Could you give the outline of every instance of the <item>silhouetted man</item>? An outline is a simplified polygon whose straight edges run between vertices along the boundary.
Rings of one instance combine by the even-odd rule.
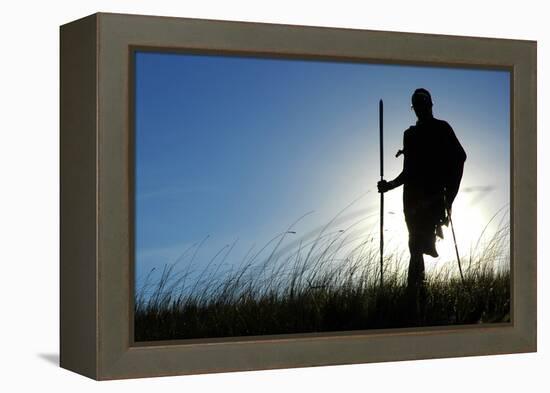
[[[436,235],[443,237],[440,225],[447,225],[448,219],[445,208],[450,209],[457,193],[462,176],[466,154],[450,125],[446,122],[433,117],[431,94],[425,89],[419,88],[412,94],[412,106],[418,119],[415,125],[404,131],[403,148],[397,155],[404,154],[403,171],[392,181],[378,181],[378,192],[386,192],[403,184],[403,208],[409,235],[409,243],[410,259],[407,279],[409,292],[418,298],[418,289],[424,288],[424,263],[423,254],[438,257],[435,245]]]

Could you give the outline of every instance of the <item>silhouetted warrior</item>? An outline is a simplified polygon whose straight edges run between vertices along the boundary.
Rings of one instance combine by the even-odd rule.
[[[415,125],[404,131],[403,148],[396,155],[404,154],[403,170],[393,181],[378,181],[378,192],[386,192],[403,184],[403,208],[409,235],[409,243],[410,259],[408,273],[408,288],[411,295],[418,299],[418,290],[424,288],[424,263],[423,254],[438,257],[435,245],[436,235],[443,238],[441,225],[448,225],[446,207],[450,209],[457,193],[462,176],[464,162],[466,158],[466,154],[450,125],[445,121],[434,118],[432,112],[432,101],[430,93],[425,89],[419,88],[412,94],[412,106],[418,119]]]

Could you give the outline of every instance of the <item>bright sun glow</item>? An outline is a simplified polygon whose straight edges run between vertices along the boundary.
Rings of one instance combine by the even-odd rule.
[[[460,192],[453,206],[452,217],[457,245],[463,269],[467,267],[469,259],[475,255],[484,246],[484,242],[490,240],[490,236],[496,232],[499,221],[491,217],[500,210],[495,206],[486,206],[477,202],[475,193]],[[408,233],[402,209],[402,188],[385,194],[384,233],[385,255],[401,255],[405,258],[403,262],[408,262]],[[454,241],[451,226],[443,227],[443,239],[437,238],[436,247],[440,257],[435,258],[425,255],[426,272],[442,269],[449,269],[454,273],[458,273],[458,267]],[[369,221],[364,224],[364,230],[374,229],[375,236],[378,242],[379,237],[378,224],[378,217],[372,217]],[[494,208],[493,212],[488,210]]]

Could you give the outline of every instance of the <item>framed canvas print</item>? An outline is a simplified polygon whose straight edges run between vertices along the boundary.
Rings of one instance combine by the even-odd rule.
[[[61,26],[61,366],[96,379],[110,379],[536,351],[536,42],[526,41],[100,13]]]

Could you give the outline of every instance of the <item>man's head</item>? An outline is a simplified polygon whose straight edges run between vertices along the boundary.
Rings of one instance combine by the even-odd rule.
[[[419,88],[414,91],[412,98],[412,106],[419,120],[423,120],[428,118],[433,117],[432,110],[433,103],[429,91],[423,88]]]

